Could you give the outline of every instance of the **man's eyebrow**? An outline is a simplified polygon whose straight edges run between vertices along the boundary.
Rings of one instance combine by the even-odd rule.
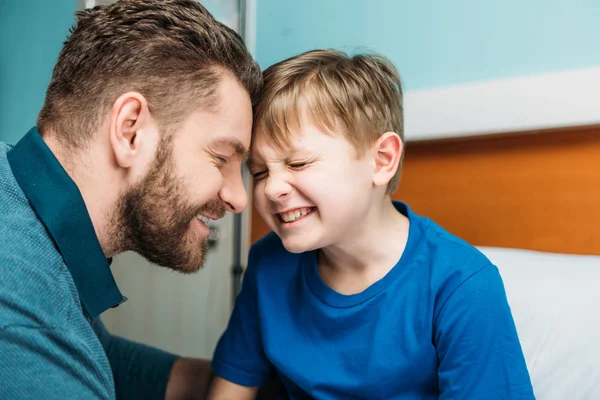
[[[231,137],[224,138],[216,139],[210,143],[214,146],[227,146],[233,149],[237,155],[243,158],[247,158],[249,151],[242,143],[242,142],[235,138]]]

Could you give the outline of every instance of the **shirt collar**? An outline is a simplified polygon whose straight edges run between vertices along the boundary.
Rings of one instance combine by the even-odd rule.
[[[13,173],[19,185],[28,199],[31,206],[51,236],[74,280],[84,309],[90,318],[95,318],[108,309],[116,306],[126,300],[118,289],[106,258],[102,250],[84,201],[78,187],[70,177],[45,143],[34,126],[8,153],[7,157]]]

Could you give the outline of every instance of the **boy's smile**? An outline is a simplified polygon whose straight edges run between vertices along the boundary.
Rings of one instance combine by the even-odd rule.
[[[288,251],[301,252],[336,244],[361,231],[361,226],[371,207],[370,196],[373,169],[369,161],[369,157],[357,158],[355,150],[342,134],[321,132],[307,117],[292,133],[290,147],[285,149],[278,148],[259,132],[255,134],[251,148],[250,170],[254,179],[254,205],[270,228],[279,235]]]
[[[279,219],[281,223],[288,225],[292,224],[303,219],[307,217],[315,211],[317,207],[303,207],[291,209],[277,213],[276,214]]]

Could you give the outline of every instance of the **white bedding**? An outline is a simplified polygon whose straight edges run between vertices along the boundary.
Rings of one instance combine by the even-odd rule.
[[[588,400],[600,399],[600,256],[588,256],[544,253],[524,250],[478,247],[496,265],[501,273],[537,398],[541,400]]]

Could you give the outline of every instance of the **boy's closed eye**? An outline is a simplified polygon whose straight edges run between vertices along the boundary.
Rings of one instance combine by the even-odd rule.
[[[288,159],[286,163],[288,168],[292,170],[297,171],[304,169],[316,162],[320,160],[321,152],[317,152],[307,157],[293,157],[296,159]]]
[[[288,167],[293,170],[299,170],[303,169],[308,166],[309,162],[294,162],[288,164]]]
[[[263,179],[267,176],[268,172],[269,171],[264,170],[256,171],[250,170],[251,175],[255,181],[258,181]]]
[[[300,171],[308,167],[316,161],[318,161],[320,153],[316,153],[318,154],[313,154],[310,158],[306,159],[296,160],[292,161],[288,159],[289,160],[280,160],[283,164],[281,167],[292,171]],[[261,163],[263,162],[257,162],[257,160],[251,158],[247,161],[247,165],[251,175],[255,181],[261,180],[267,177],[269,173],[268,168]]]

